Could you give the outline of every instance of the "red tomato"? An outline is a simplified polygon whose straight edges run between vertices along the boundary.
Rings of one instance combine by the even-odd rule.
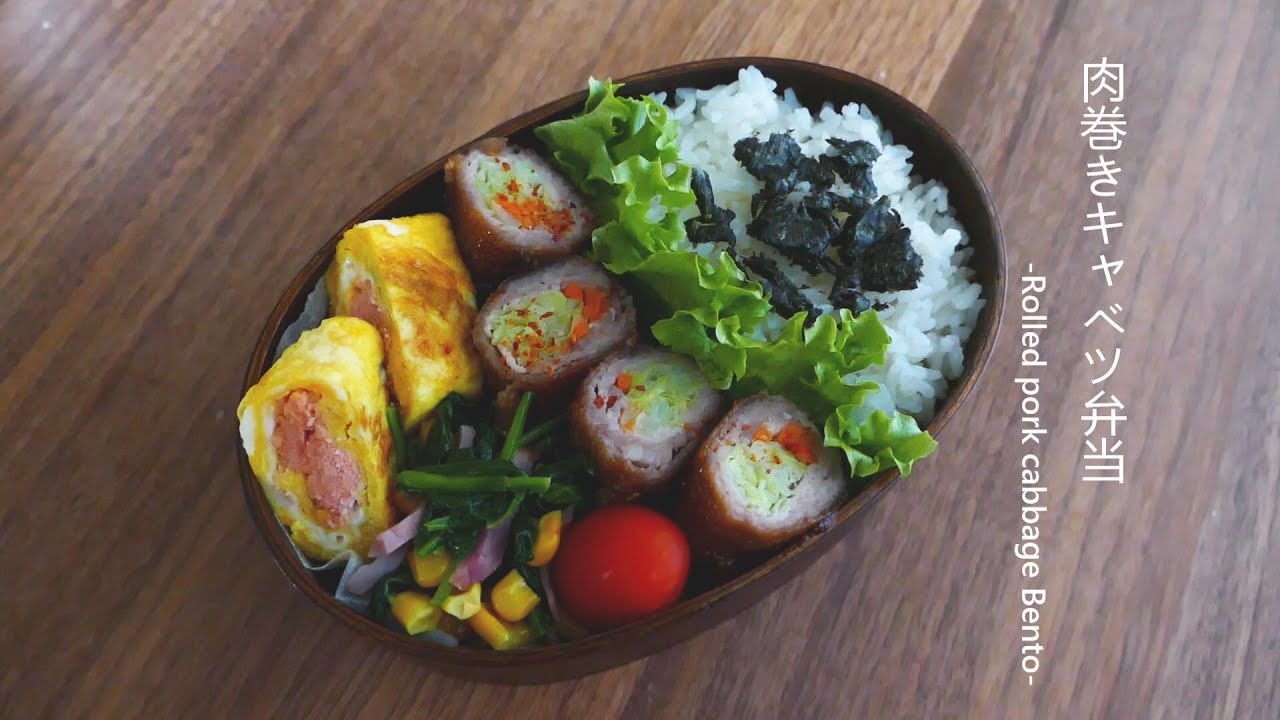
[[[620,626],[642,618],[674,604],[683,590],[689,569],[690,555],[686,538],[677,525],[662,514],[637,505],[615,505],[602,508],[569,525],[551,565],[551,577],[558,602],[573,619],[589,629],[598,631]]]

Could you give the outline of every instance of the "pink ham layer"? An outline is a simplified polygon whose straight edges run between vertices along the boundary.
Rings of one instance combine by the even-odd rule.
[[[376,298],[371,281],[365,280],[356,284],[352,289],[348,310],[350,315],[365,320],[376,328],[385,336],[385,330],[386,326],[385,315]]]
[[[328,512],[327,526],[337,528],[344,524],[347,516],[358,503],[360,480],[359,468],[351,455],[337,446],[327,428],[318,418],[318,398],[315,393],[304,390],[296,390],[289,393],[278,406],[272,441],[279,463],[284,469],[300,473],[304,478],[305,488],[313,506]]]

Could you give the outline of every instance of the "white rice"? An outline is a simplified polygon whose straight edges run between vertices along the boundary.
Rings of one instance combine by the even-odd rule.
[[[887,411],[895,407],[927,423],[951,382],[962,373],[964,347],[984,303],[967,262],[973,251],[948,202],[947,189],[935,181],[923,182],[911,176],[911,149],[893,144],[891,135],[866,107],[851,103],[838,110],[828,103],[815,116],[799,103],[791,88],[775,94],[777,84],[752,66],[740,71],[736,82],[709,89],[682,88],[676,91],[671,115],[680,124],[679,149],[683,161],[707,171],[718,205],[733,210],[737,248],[745,253],[761,252],[777,258],[794,282],[810,288],[804,292],[819,309],[830,310],[826,295],[834,279],[828,274],[813,277],[747,235],[751,198],[763,186],[732,157],[736,141],[756,133],[763,139],[776,132],[790,133],[806,155],[821,155],[827,148],[827,138],[868,141],[883,151],[871,170],[874,182],[911,231],[912,246],[923,260],[923,274],[917,289],[889,294],[868,293],[870,299],[890,304],[878,314],[891,339],[884,364],[859,373],[857,379],[877,380],[885,390],[868,405]],[[765,327],[776,330],[782,320],[774,315]],[[718,249],[703,245],[698,252],[712,254]]]

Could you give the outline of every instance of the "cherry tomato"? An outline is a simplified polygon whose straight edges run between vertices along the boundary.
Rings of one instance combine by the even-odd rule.
[[[551,577],[558,602],[573,619],[589,629],[599,631],[627,624],[670,606],[678,600],[686,582],[690,561],[688,542],[680,528],[664,515],[637,505],[615,505],[604,507],[569,525],[551,565]]]

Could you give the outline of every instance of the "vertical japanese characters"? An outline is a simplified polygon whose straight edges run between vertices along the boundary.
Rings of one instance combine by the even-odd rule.
[[[1098,262],[1090,268],[1104,277],[1107,290],[1100,298],[1099,307],[1083,325],[1090,330],[1085,358],[1092,370],[1091,385],[1097,390],[1083,405],[1082,481],[1124,483],[1125,462],[1121,429],[1127,418],[1123,413],[1125,405],[1106,385],[1119,366],[1124,328],[1117,319],[1123,311],[1122,305],[1116,301],[1116,280],[1125,265],[1120,256],[1119,231],[1124,227],[1119,215],[1117,193],[1122,169],[1116,156],[1127,134],[1123,105],[1125,80],[1123,64],[1111,62],[1104,56],[1099,62],[1083,64],[1082,137],[1087,139],[1091,159],[1085,167],[1091,196],[1087,222],[1083,227],[1089,241],[1090,251],[1098,250]]]

